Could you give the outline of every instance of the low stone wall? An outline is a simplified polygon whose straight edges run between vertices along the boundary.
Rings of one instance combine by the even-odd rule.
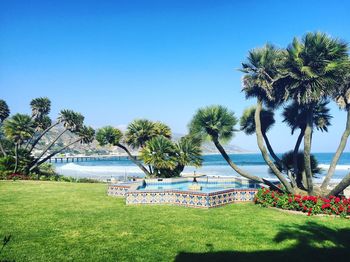
[[[216,207],[235,202],[253,201],[254,197],[258,190],[256,189],[231,189],[227,190],[219,191],[211,193],[205,193],[186,191],[167,190],[163,191],[128,191],[125,195],[126,203],[127,205],[140,204],[169,204],[189,207],[204,208],[209,208]]]

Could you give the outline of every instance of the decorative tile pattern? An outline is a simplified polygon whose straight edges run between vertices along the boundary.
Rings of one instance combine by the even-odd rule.
[[[257,192],[258,191],[255,189],[239,190],[233,189],[224,191],[220,191],[213,193],[203,193],[184,191],[166,190],[168,191],[130,191],[125,193],[126,205],[135,204],[170,204],[189,207],[204,208],[209,208],[216,207],[235,202],[249,201],[253,201],[254,197]]]
[[[240,178],[209,178],[197,178],[198,182],[204,182],[212,184],[237,183],[238,186],[243,184],[247,185],[248,189],[230,189],[207,193],[187,191],[171,190],[167,190],[141,191],[136,189],[142,184],[138,183],[118,185],[110,184],[107,190],[107,194],[111,196],[124,196],[127,205],[140,204],[167,204],[199,208],[210,208],[217,207],[231,203],[240,202],[253,201],[259,185],[253,182]],[[178,179],[160,180],[156,179],[146,180],[146,183],[151,184],[160,184],[179,183],[187,180],[183,178]]]
[[[129,190],[130,186],[128,186],[122,185],[124,186],[118,185],[109,185],[107,190],[107,194],[110,196],[125,196],[125,193]]]

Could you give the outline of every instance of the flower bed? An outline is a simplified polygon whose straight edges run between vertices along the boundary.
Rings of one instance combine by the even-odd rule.
[[[275,207],[288,210],[292,210],[304,212],[308,215],[320,214],[337,215],[342,217],[346,217],[350,215],[350,198],[330,196],[329,198],[325,198],[316,196],[306,196],[286,194],[264,188],[263,188],[258,191],[253,202],[264,207]]]

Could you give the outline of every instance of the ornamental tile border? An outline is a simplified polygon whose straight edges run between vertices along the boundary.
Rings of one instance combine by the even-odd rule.
[[[213,208],[236,202],[250,202],[254,200],[255,195],[259,190],[255,188],[243,189],[229,189],[206,193],[201,192],[177,190],[144,190],[140,191],[136,189],[143,184],[140,182],[133,182],[135,183],[123,184],[112,184],[108,185],[107,192],[108,196],[125,197],[126,205],[165,205],[163,204],[182,206],[194,208]],[[220,179],[216,178],[209,182],[212,183],[226,182],[228,183],[237,182],[247,185],[251,185],[250,181],[244,179],[238,178]],[[146,183],[150,184],[154,183],[159,184],[165,184],[188,181],[190,180],[186,178],[187,179],[173,179],[165,181],[160,181],[157,179],[146,180]],[[207,182],[207,179],[197,179],[198,182]]]

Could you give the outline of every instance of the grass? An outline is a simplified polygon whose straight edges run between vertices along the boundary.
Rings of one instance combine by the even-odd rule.
[[[123,199],[106,196],[106,184],[93,184],[35,181],[1,181],[0,186],[0,237],[11,235],[11,239],[0,256],[0,260],[21,261],[194,261],[225,261],[260,261],[282,259],[286,261],[294,261],[309,257],[308,261],[322,261],[333,260],[337,257],[344,258],[350,254],[350,221],[345,219],[326,217],[307,217],[259,207],[252,204],[234,204],[214,209],[205,210],[173,206],[126,206]]]

